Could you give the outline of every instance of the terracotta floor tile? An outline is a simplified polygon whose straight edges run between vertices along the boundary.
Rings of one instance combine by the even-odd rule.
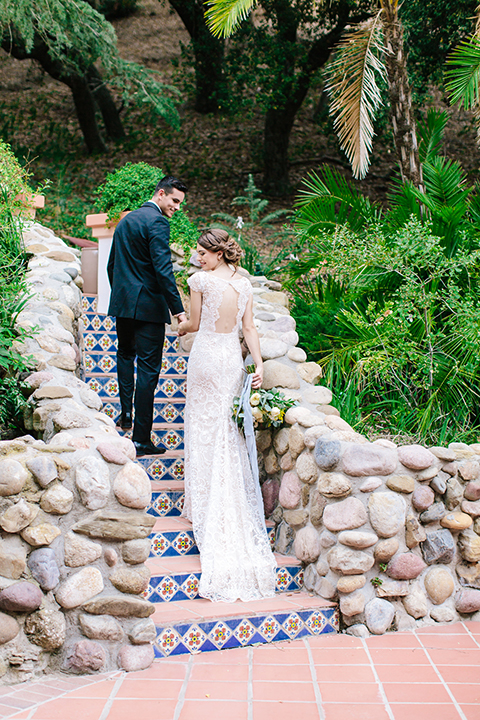
[[[180,713],[179,720],[247,720],[248,716],[248,707],[246,702],[230,702],[210,700],[199,701],[197,700],[186,700]]]
[[[188,658],[187,658],[184,663],[174,662],[170,660],[159,662],[154,662],[152,666],[146,670],[135,672],[128,673],[128,679],[138,678],[145,679],[174,679],[183,680],[186,674]]]
[[[253,667],[253,681],[304,681],[311,682],[311,674],[309,666],[305,665],[267,664],[260,664],[256,663]]]
[[[429,661],[423,649],[412,648],[414,649],[371,649],[370,654],[375,665],[391,664],[392,665],[407,665],[411,664],[422,665],[430,665]]]
[[[475,684],[479,682],[479,666],[453,666],[440,666],[438,669],[444,681],[448,683],[471,683]]]
[[[440,625],[436,626],[427,626],[423,628],[417,629],[416,632],[418,635],[429,634],[438,634],[442,635],[449,634],[463,634],[467,632],[462,622],[456,622],[456,623]]]
[[[112,706],[106,720],[131,720],[140,716],[149,720],[173,720],[175,709],[177,704],[177,700],[164,700],[160,698],[156,700],[143,700],[141,706],[137,700],[114,700]],[[67,714],[62,720],[72,720]]]
[[[315,696],[313,684],[306,682],[302,683],[298,682],[253,682],[253,697],[254,703],[259,701],[288,702],[315,702]]]
[[[253,706],[253,720],[320,720],[320,714],[317,705],[313,703],[275,702],[256,702]],[[222,720],[228,720],[226,715]]]
[[[380,704],[328,704],[324,706],[325,720],[389,720],[389,716],[384,706]],[[418,715],[414,720],[420,720]],[[423,717],[421,720],[426,720]]]
[[[464,683],[462,684],[448,683],[449,690],[451,691],[458,703],[474,704],[476,703],[479,707],[479,719],[480,717],[480,684],[478,684],[480,674],[477,668],[477,684],[468,684]]]
[[[434,635],[424,634],[421,639],[424,647],[428,649],[440,649],[444,648],[453,649],[457,648],[478,649],[478,645],[470,635],[466,634],[461,635],[459,634],[444,635],[436,634]]]
[[[135,699],[177,699],[183,684],[181,680],[161,680],[157,679],[153,680],[149,679],[144,680],[139,678],[132,679],[128,677],[125,678],[116,695],[116,699],[126,698]]]
[[[460,716],[452,703],[448,704],[433,704],[427,705],[420,703],[418,704],[391,704],[391,708],[394,715],[395,720],[460,720]]]
[[[480,709],[478,705],[479,704],[469,705],[464,704],[460,706],[467,720],[479,720],[480,716]]]
[[[480,635],[480,622],[472,620],[467,620],[469,621],[464,621],[463,624],[466,628],[470,632],[475,635]]]
[[[216,682],[245,682],[248,680],[249,668],[247,664],[230,665],[220,664],[213,666],[202,664],[195,664],[192,669],[190,679],[196,681],[212,680]]]
[[[308,653],[305,647],[301,648],[291,649],[287,651],[278,649],[273,645],[265,645],[253,648],[253,660],[254,664],[275,664],[298,665],[298,664],[309,665],[309,660]]]
[[[446,665],[477,665],[477,668],[480,664],[480,648],[474,650],[472,649],[455,649],[449,648],[439,650],[433,649],[428,651],[432,660],[437,666]]]
[[[31,711],[29,710],[11,716],[12,720],[28,720]]]
[[[324,635],[307,637],[307,642],[311,648],[323,648],[327,649],[332,648],[345,648],[347,647],[360,648],[364,647],[359,639],[355,637],[343,634],[326,634]]]
[[[324,665],[320,666],[316,666],[316,674],[319,682],[338,682],[342,683],[359,682],[365,682],[369,683],[376,681],[371,667],[366,665],[359,665],[355,666],[349,665],[344,666],[340,665],[335,665],[329,666]]]
[[[199,664],[241,664],[246,663],[247,665],[249,661],[247,648],[234,648],[225,650],[201,653],[194,656],[194,665]]]
[[[387,633],[380,636],[374,636],[368,637],[366,641],[367,645],[370,649],[389,648],[395,649],[408,648],[417,648],[421,647],[420,640],[412,633]]]
[[[10,707],[12,712],[15,709],[20,710],[25,709],[32,706],[31,702],[25,699],[23,699],[21,695],[2,696],[1,702],[2,706]]]
[[[101,682],[83,686],[85,687],[74,690],[68,694],[68,698],[108,698],[110,695],[114,687],[114,683],[110,681],[103,681]]]
[[[95,699],[75,699],[74,701],[66,697],[47,702],[36,709],[32,716],[33,720],[98,720],[105,704],[105,700]]]
[[[326,683],[319,680],[318,684],[323,703],[383,703],[384,702],[380,694],[378,683],[359,683],[349,682],[343,686],[336,683]]]
[[[432,703],[450,703],[451,699],[443,685],[438,683],[385,683],[384,681],[383,685],[387,699],[390,703],[423,703],[427,704]]]
[[[23,689],[21,695],[24,699],[30,701],[31,704],[39,703],[49,699],[42,695],[37,693],[26,689]],[[25,684],[26,687],[29,687],[29,684]],[[0,701],[3,702],[3,697]]]
[[[228,700],[247,701],[247,683],[243,682],[235,682],[229,683],[204,680],[200,681],[194,681],[192,680],[188,683],[185,695],[186,699],[196,699],[201,700],[205,699],[220,700]]]
[[[314,648],[312,651],[313,660],[316,666],[317,665],[358,664],[370,664],[367,654],[363,648],[323,649]]]
[[[376,665],[376,671],[381,682],[398,683],[441,683],[441,681],[433,668],[429,665]]]

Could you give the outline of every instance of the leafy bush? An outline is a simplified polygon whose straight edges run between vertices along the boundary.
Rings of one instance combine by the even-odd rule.
[[[477,441],[480,425],[480,362],[478,351],[480,336],[480,227],[479,198],[475,189],[468,186],[461,166],[436,155],[434,138],[443,119],[431,116],[422,134],[425,193],[398,181],[387,212],[372,204],[335,172],[326,169],[323,180],[312,175],[300,201],[297,222],[299,237],[295,257],[286,264],[287,283],[294,297],[293,310],[301,343],[312,358],[320,362],[343,417],[360,431],[405,435],[436,444],[454,440]]]
[[[19,430],[23,432],[20,423],[20,412],[23,407],[24,401],[18,378],[20,373],[27,369],[29,360],[12,349],[12,342],[24,339],[26,332],[15,328],[15,320],[28,300],[28,290],[25,274],[28,258],[24,250],[22,234],[22,222],[18,215],[23,203],[19,195],[27,195],[32,192],[28,185],[28,174],[19,164],[9,146],[0,141],[0,436]]]
[[[161,169],[143,162],[137,163],[128,163],[123,167],[108,174],[105,183],[98,188],[96,192],[97,197],[96,210],[107,212],[109,220],[118,221],[122,212],[139,208],[145,202],[152,198],[157,184],[164,174]],[[188,217],[186,211],[180,210],[175,213],[170,221],[171,225],[171,231],[170,242],[179,244],[186,251],[196,246],[197,239],[199,235],[197,227]]]

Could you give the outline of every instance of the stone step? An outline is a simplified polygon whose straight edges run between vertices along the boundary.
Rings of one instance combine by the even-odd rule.
[[[168,557],[198,555],[199,551],[195,541],[191,523],[186,519],[181,517],[168,516],[158,518],[154,526],[150,535],[152,543],[150,557]],[[274,523],[270,521],[266,521],[267,530],[272,548],[273,548],[275,540],[275,530]]]
[[[117,371],[116,354],[109,352],[98,352],[84,351],[83,364],[85,369],[85,373],[90,376],[97,374],[111,374],[116,375]],[[187,369],[187,357],[177,354],[169,353],[162,357],[162,365],[160,377],[164,378],[175,377],[185,377]]]
[[[156,604],[156,611],[152,616],[157,628],[157,636],[154,647],[156,657],[161,658],[179,654],[191,654],[245,646],[291,640],[302,637],[339,632],[339,614],[335,604],[318,597],[311,597],[304,591],[292,593],[277,593],[275,597],[251,602],[216,603],[200,598],[175,602]]]
[[[85,381],[89,386],[100,398],[105,404],[111,400],[118,400],[119,394],[118,382],[116,374],[99,372],[100,373],[86,373],[85,377]],[[159,400],[166,399],[186,399],[186,377],[170,376],[172,377],[160,377],[155,393],[155,398]]]
[[[181,557],[158,557],[150,558],[146,563],[152,573],[148,589],[143,596],[152,602],[175,602],[194,599],[198,597],[198,587],[201,575],[201,568],[200,555]],[[277,564],[276,592],[299,592],[303,586],[303,569],[301,564],[296,558],[282,555],[275,553]]]

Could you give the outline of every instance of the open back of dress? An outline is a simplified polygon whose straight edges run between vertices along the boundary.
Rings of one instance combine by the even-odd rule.
[[[244,373],[238,330],[252,289],[249,280],[237,275],[228,281],[206,272],[199,272],[188,279],[191,289],[202,293],[202,309],[200,325],[189,359],[185,416],[185,505],[183,514],[192,521],[195,539],[200,551],[202,570],[199,593],[204,597],[219,601],[252,600],[274,595],[276,565],[265,528],[263,506],[259,506],[244,439],[232,418],[233,397],[240,394]]]

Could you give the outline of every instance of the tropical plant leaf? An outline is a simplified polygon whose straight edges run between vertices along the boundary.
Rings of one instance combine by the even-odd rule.
[[[351,163],[354,176],[362,180],[368,169],[374,131],[373,122],[376,110],[382,103],[379,81],[386,77],[386,70],[382,58],[384,51],[382,43],[382,25],[381,12],[354,30],[346,33],[336,48],[332,62],[327,67],[326,72],[327,76],[326,89],[330,97],[330,113],[334,119],[334,126],[342,147]]]
[[[450,96],[451,103],[463,102],[465,109],[470,109],[478,105],[480,96],[479,83],[480,85],[480,39],[474,36],[468,40],[461,42],[453,51],[447,59],[447,65],[450,66],[445,73],[446,81],[446,88]]]
[[[332,229],[338,225],[348,224],[354,231],[362,231],[366,225],[378,222],[381,217],[381,209],[348,183],[346,179],[336,170],[325,165],[322,169],[322,179],[315,173],[311,173],[303,183],[305,189],[301,189],[297,201],[298,210],[297,217],[297,227],[302,231],[310,235],[314,235],[320,230]]]
[[[448,116],[446,111],[439,111],[433,108],[430,108],[425,119],[418,124],[419,148],[419,158],[422,163],[437,155],[443,138],[444,130],[448,121]]]
[[[212,0],[206,3],[208,8],[205,14],[208,27],[214,36],[219,37],[229,37],[247,16],[256,3],[256,0]]]

